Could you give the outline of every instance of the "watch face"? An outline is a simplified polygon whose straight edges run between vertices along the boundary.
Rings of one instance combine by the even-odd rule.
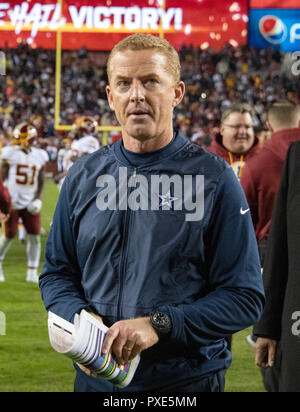
[[[166,334],[170,332],[172,327],[170,318],[169,317],[169,316],[161,312],[156,312],[152,314],[150,319],[152,325],[157,332],[164,333]]]

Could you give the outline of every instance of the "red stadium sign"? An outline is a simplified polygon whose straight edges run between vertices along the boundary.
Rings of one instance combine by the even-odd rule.
[[[268,9],[266,8],[273,9],[298,9],[300,5],[299,0],[250,0],[250,8],[261,9]]]
[[[82,0],[65,0],[57,3],[53,0],[44,0],[38,1],[29,0],[25,1],[9,1],[0,3],[0,47],[14,47],[22,42],[26,42],[34,48],[41,47],[54,49],[56,45],[56,33],[59,29],[62,33],[62,49],[77,49],[84,46],[92,50],[110,50],[117,41],[131,33],[144,32],[165,36],[175,47],[179,48],[183,45],[192,45],[204,48],[211,47],[219,49],[226,43],[230,42],[234,46],[246,43],[248,17],[247,0],[236,1],[232,0],[190,0],[142,0],[138,1],[118,0]]]

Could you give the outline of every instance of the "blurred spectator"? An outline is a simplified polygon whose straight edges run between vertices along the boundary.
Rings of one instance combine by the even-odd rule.
[[[75,162],[78,158],[86,155],[92,153],[100,148],[100,144],[97,135],[97,131],[98,123],[93,117],[89,116],[82,116],[77,118],[73,126],[74,132],[75,132],[71,147],[73,153],[72,157],[72,161]]]
[[[46,147],[46,150],[48,154],[50,162],[53,162],[57,160],[58,149],[54,142],[54,139],[48,139],[48,143]]]
[[[207,150],[222,157],[231,165],[237,177],[241,177],[245,161],[257,154],[260,149],[260,145],[257,137],[255,136],[253,126],[253,118],[254,114],[252,108],[247,104],[234,104],[224,110],[221,119],[220,132]]]
[[[254,129],[255,133],[255,134],[258,138],[261,145],[261,146],[265,144],[267,140],[269,140],[271,137],[272,133],[266,124],[261,124],[263,125],[258,126]]]
[[[71,167],[73,163],[71,159],[72,159],[72,150],[71,148],[73,139],[70,137],[65,137],[67,138],[63,139],[61,148],[58,150],[57,163],[57,167],[58,173],[55,177],[54,181],[58,184],[59,190],[60,190],[70,167]]]

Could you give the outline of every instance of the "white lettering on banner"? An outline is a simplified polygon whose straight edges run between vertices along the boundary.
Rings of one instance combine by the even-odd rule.
[[[157,30],[161,21],[163,30],[167,30],[171,28],[172,22],[175,30],[182,30],[183,12],[181,8],[170,8],[166,10],[150,7],[141,8],[137,6],[129,7],[80,6],[70,5],[69,12],[72,23],[76,29],[81,29],[85,24],[88,29],[107,29],[111,27],[116,30],[122,28],[122,21],[127,31],[134,31],[139,29],[146,30]],[[21,4],[15,5],[13,9],[9,10],[10,3],[0,3],[0,26],[5,23],[4,17],[8,16],[12,26],[15,26],[15,33],[19,34],[25,26],[25,28],[31,25],[31,37],[35,37],[38,32],[41,28],[49,27],[50,30],[54,30],[66,23],[66,19],[61,17],[61,13],[60,4],[47,4],[35,3],[29,11],[29,2],[22,2]]]
[[[37,2],[28,13],[29,4],[26,2],[24,2],[20,5],[16,5],[11,13],[9,13],[10,20],[12,25],[15,26],[15,33],[19,34],[24,26],[27,27],[32,23],[31,37],[35,37],[39,29],[44,28],[48,26],[50,30],[55,30],[59,27],[65,23],[65,19],[60,19],[60,4],[49,4],[43,5]],[[51,20],[50,18],[52,11],[53,12]]]
[[[157,30],[158,28],[158,15],[159,11],[156,9],[154,8],[146,7],[142,9],[142,27],[143,29],[147,29],[149,28],[153,30]]]
[[[127,8],[125,14],[125,27],[130,30],[136,30],[140,28],[141,26],[141,13],[139,8],[137,7],[129,7],[131,8]]]
[[[108,8],[108,11],[109,15],[112,14],[114,18],[113,23],[115,29],[120,29],[122,25],[122,15],[124,15],[126,11],[126,8],[124,7],[110,7],[112,8]]]
[[[103,29],[107,29],[110,25],[111,23],[109,18],[108,18],[110,15],[109,9],[106,7],[96,7],[94,11],[94,25],[96,28]],[[104,18],[100,17],[103,16]]]
[[[1,17],[5,17],[6,13],[3,11],[1,11],[2,10],[10,9],[9,8],[9,3],[0,3],[0,20],[0,26],[4,24],[6,22],[3,20],[1,20]]]
[[[22,29],[22,26],[26,18],[27,11],[30,5],[26,2],[25,4],[24,2],[20,5],[16,5],[13,10],[10,14],[10,19],[12,26],[16,26],[15,31],[16,35],[20,33]]]
[[[300,23],[299,23],[292,25],[290,32],[290,42],[293,43],[296,41],[294,40],[300,40]]]
[[[79,13],[76,6],[70,6],[69,9],[70,14],[74,25],[77,29],[78,28],[82,27],[86,18],[87,10],[87,6],[81,7],[80,6]]]
[[[56,4],[54,13],[53,14],[52,18],[49,24],[50,30],[55,30],[62,26],[66,23],[66,19],[61,17],[61,8],[60,4]]]

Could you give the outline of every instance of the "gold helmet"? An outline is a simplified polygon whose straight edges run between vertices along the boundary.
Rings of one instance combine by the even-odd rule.
[[[16,126],[12,133],[12,143],[16,145],[19,145],[24,148],[33,145],[38,136],[38,134],[36,128],[28,123],[24,122]]]
[[[85,135],[95,135],[97,130],[98,123],[97,122],[93,117],[87,116],[81,116],[76,119],[73,125],[73,129],[79,134],[82,136]]]

